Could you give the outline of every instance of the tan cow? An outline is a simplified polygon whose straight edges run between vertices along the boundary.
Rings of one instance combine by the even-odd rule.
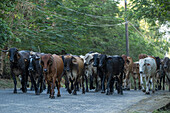
[[[141,89],[140,80],[139,66],[139,62],[134,62],[133,65],[133,74],[132,75],[134,82],[135,88],[134,86],[135,91],[137,89],[136,86],[136,80],[138,80],[138,89],[140,90]]]
[[[126,74],[124,81],[124,89],[130,90],[130,75],[134,74],[133,73],[133,59],[132,58],[125,55],[122,55],[122,59],[123,58],[125,62],[124,66],[125,70],[125,74]]]

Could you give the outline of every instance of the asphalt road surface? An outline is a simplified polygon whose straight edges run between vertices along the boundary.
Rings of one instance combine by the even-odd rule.
[[[45,90],[43,93],[39,95],[35,95],[34,91],[29,91],[28,89],[27,93],[21,93],[23,92],[19,89],[17,94],[13,94],[13,89],[1,89],[0,92],[0,113],[116,113],[121,112],[119,113],[126,112],[124,113],[137,111],[140,112],[151,112],[166,105],[166,104],[170,103],[170,92],[166,91],[158,91],[154,94],[149,95],[145,95],[142,91],[133,91],[135,90],[128,91],[124,91],[124,95],[118,95],[116,91],[115,91],[113,95],[109,95],[101,94],[100,92],[96,92],[92,90],[90,92],[86,92],[86,94],[81,94],[80,90],[77,95],[68,94],[68,92],[63,88],[61,88],[61,97],[57,97],[54,99],[50,99],[48,93],[47,95]],[[57,92],[58,91],[56,89],[55,92]],[[54,95],[56,96],[57,93]]]

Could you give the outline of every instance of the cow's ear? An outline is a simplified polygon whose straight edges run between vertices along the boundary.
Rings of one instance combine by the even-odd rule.
[[[17,59],[21,59],[19,58],[21,57],[19,53],[17,53]]]
[[[73,64],[77,64],[77,59],[74,57],[72,57],[71,60]]]
[[[51,54],[49,61],[49,65],[52,65],[53,61],[53,56]]]

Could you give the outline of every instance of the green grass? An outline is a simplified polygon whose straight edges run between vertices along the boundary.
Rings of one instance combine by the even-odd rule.
[[[14,84],[12,79],[0,79],[0,89],[13,88],[14,88]],[[17,88],[20,88],[21,86],[20,81],[17,80]]]

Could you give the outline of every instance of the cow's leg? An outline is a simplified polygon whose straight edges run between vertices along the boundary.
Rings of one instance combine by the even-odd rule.
[[[14,89],[13,93],[17,93],[17,87],[16,89],[17,81],[15,75],[12,71],[11,69],[11,74],[13,78],[14,85]]]
[[[128,70],[126,77],[126,86],[125,86],[127,90],[130,90],[129,82],[129,78],[130,72]]]
[[[44,80],[43,82],[43,76],[41,74],[38,78],[37,89],[37,93],[42,93],[43,92],[43,88],[44,82],[43,84]],[[39,86],[40,83],[40,88]]]
[[[156,92],[155,91],[155,87],[154,83],[155,81],[153,76],[151,79],[150,77],[151,81],[152,93]]]
[[[47,94],[49,94],[51,89],[51,84],[48,80],[47,82],[48,86],[47,90]]]
[[[165,90],[165,75],[163,75],[163,90]]]
[[[134,85],[134,90],[137,90],[136,85],[136,79],[133,75]]]
[[[146,76],[142,74],[140,74],[140,80],[142,88],[142,91],[145,92],[145,90],[143,82],[143,76]],[[146,82],[146,81],[145,80],[145,82]]]
[[[160,82],[159,83],[158,90],[161,90],[162,85],[161,87],[162,80],[162,77],[160,77]]]
[[[82,84],[82,94],[85,94],[84,79],[86,75],[83,72],[83,75],[82,75],[82,81],[81,81],[82,83],[79,84]],[[87,84],[86,84],[87,85]],[[87,86],[86,86],[87,87]]]
[[[141,85],[140,76],[141,75],[137,74],[138,78],[137,76],[138,80],[138,89],[141,90]]]
[[[114,90],[114,78],[112,78],[110,82],[110,94],[113,94]]]
[[[77,79],[76,79],[73,85],[74,88],[73,95],[77,95],[76,89]]]
[[[107,88],[106,95],[110,95],[110,83],[112,76],[111,72],[110,75],[107,81]]]
[[[123,91],[122,87],[123,81],[123,72],[121,72],[120,79],[120,84],[119,82],[120,86],[119,88],[120,90],[120,94],[123,95]]]
[[[150,80],[148,76],[149,75],[145,76],[146,86],[146,94],[150,94],[149,89],[149,80]]]
[[[103,75],[102,84],[102,89],[101,93],[105,93],[105,74]]]
[[[51,97],[50,95],[51,99],[54,99],[55,98],[54,93],[56,92],[54,92],[56,81],[56,77],[53,77],[53,81],[51,83],[51,95],[50,93]],[[59,87],[58,84],[57,87]],[[58,82],[57,81],[57,83],[58,83]]]
[[[69,80],[67,76],[65,76],[65,80],[67,81],[65,81],[67,88],[68,93],[71,94],[72,92],[69,87]]]
[[[32,73],[30,73],[30,76],[31,82],[33,85],[35,90],[35,94],[38,95],[40,93],[37,92],[37,88],[36,81],[35,81]]]
[[[60,77],[58,77],[58,83],[57,88],[58,92],[57,97],[61,97],[60,90],[60,84],[61,86],[60,81]]]
[[[98,76],[96,74],[95,77],[96,87],[95,92],[98,92],[98,87],[99,89],[98,82]]]
[[[86,84],[86,92],[89,92],[88,87],[88,78],[85,74]]]
[[[96,89],[95,88],[93,85],[93,75],[91,75],[90,78],[90,90],[92,89]]]
[[[22,85],[22,89],[23,93],[26,93],[27,91],[27,86],[26,88],[27,84],[27,80],[26,82],[27,78],[25,72],[23,72],[22,75],[22,82],[21,80]]]

